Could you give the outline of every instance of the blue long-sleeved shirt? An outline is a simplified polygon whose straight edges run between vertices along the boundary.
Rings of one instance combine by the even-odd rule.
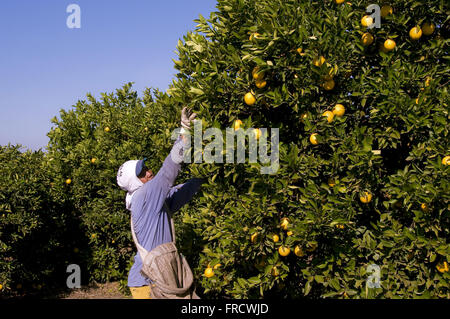
[[[175,143],[170,154],[166,158],[161,168],[154,178],[142,186],[135,193],[132,198],[131,213],[133,221],[135,233],[139,243],[148,251],[150,251],[159,245],[172,241],[170,217],[163,207],[165,200],[172,213],[175,212],[191,199],[193,195],[197,192],[203,180],[196,178],[188,180],[186,183],[172,186],[180,170],[181,166],[182,142],[179,138]],[[148,285],[149,281],[139,273],[142,266],[142,261],[138,252],[134,258],[134,263],[129,272],[128,279],[128,287],[135,287]]]

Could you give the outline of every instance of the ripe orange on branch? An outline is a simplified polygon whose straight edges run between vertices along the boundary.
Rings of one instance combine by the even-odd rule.
[[[262,71],[260,71],[260,69],[258,66],[256,67],[252,70],[252,76],[255,81],[262,81],[264,78],[265,73]]]
[[[422,30],[424,35],[428,36],[434,33],[435,29],[435,25],[433,23],[429,22],[424,22],[422,26]]]
[[[294,249],[294,253],[296,256],[301,257],[305,255],[305,254],[300,246],[297,245]]]
[[[382,17],[384,17],[388,16],[388,15],[393,13],[393,9],[392,6],[388,5],[383,5],[381,8],[380,13]]]
[[[360,201],[363,203],[367,203],[371,202],[372,198],[372,194],[371,193],[366,191],[366,192],[363,193],[360,197]]]
[[[278,250],[279,254],[284,257],[284,256],[288,256],[290,253],[290,248],[284,246],[280,246]]]
[[[363,16],[361,20],[361,24],[365,27],[369,27],[370,26],[374,23],[373,19],[370,15],[367,15]]]
[[[254,131],[255,136],[256,140],[259,140],[260,136],[261,136],[262,132],[259,128],[255,128]]]
[[[281,222],[281,227],[283,230],[287,230],[289,223],[288,219],[287,218],[283,218]]]
[[[321,57],[315,58],[313,60],[313,64],[317,67],[319,67],[323,65],[323,62],[324,64],[326,60],[323,56],[319,56]]]
[[[450,156],[446,156],[441,160],[443,161],[441,161],[443,165],[450,165]]]
[[[387,51],[391,51],[396,47],[396,43],[395,41],[391,39],[387,39],[384,43],[384,49]]]
[[[364,46],[368,46],[373,43],[374,39],[373,35],[370,33],[368,32],[363,34],[361,40],[362,38],[362,42]]]
[[[335,82],[332,78],[331,80],[325,81],[323,84],[323,88],[326,90],[332,90],[335,86]]]
[[[344,105],[340,104],[336,104],[332,111],[335,116],[340,117],[344,115],[345,113],[345,109]]]
[[[209,278],[214,276],[214,272],[212,268],[210,267],[209,267],[205,269],[204,273],[205,277]]]
[[[333,121],[334,115],[332,111],[326,111],[321,115],[324,116],[327,118],[328,123],[331,123]]]
[[[318,135],[317,133],[313,133],[310,137],[309,139],[311,143],[311,144],[316,145],[318,144]]]
[[[264,80],[257,80],[256,79],[255,84],[257,87],[258,88],[264,88],[266,86],[267,82]]]
[[[422,32],[421,28],[416,26],[416,27],[411,28],[410,32],[409,30],[409,35],[412,40],[418,40],[422,36]]]
[[[235,120],[234,124],[234,128],[235,132],[237,130],[239,130],[239,129],[243,123],[242,122],[241,120],[237,119],[238,120]]]
[[[256,99],[254,95],[250,92],[249,92],[245,94],[244,99],[245,103],[250,106],[253,105],[256,101]]]

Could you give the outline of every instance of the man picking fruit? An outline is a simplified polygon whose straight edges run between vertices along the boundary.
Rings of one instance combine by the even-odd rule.
[[[186,108],[182,109],[181,123],[182,127],[180,135],[176,141],[158,173],[154,175],[151,169],[147,168],[144,160],[129,160],[120,167],[117,176],[117,182],[121,189],[127,191],[126,200],[126,208],[131,211],[132,234],[139,252],[134,256],[134,263],[129,272],[128,282],[133,298],[138,299],[163,298],[180,298],[177,294],[171,295],[168,291],[175,291],[179,292],[184,288],[188,290],[181,298],[198,298],[193,290],[193,287],[179,287],[193,279],[182,277],[187,275],[193,276],[183,256],[179,258],[175,246],[175,236],[171,214],[179,209],[190,200],[198,190],[203,180],[199,179],[190,179],[186,183],[175,186],[173,185],[180,170],[183,159],[184,151],[189,144],[187,135],[191,123],[197,115]],[[162,263],[161,268],[165,271],[169,271],[168,276],[174,280],[165,283],[166,273],[161,273],[160,277],[151,279],[143,273],[143,261],[148,259],[148,254],[163,255],[170,250],[172,255],[154,260]],[[173,262],[177,262],[179,267],[174,267]],[[180,267],[180,259],[184,266]],[[176,252],[176,258],[173,257]]]

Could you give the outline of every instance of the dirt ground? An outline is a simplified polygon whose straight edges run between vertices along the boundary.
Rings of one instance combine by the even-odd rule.
[[[119,291],[119,282],[109,282],[111,283],[99,284],[92,284],[88,286],[84,286],[78,289],[72,289],[70,292],[61,294],[62,295],[57,296],[57,299],[130,299],[132,296],[127,296],[123,294]]]

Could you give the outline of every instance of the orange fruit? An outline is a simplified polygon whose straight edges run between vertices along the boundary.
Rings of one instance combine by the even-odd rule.
[[[109,132],[110,130],[110,128],[109,127],[105,127],[104,130],[105,132]]]
[[[260,135],[261,137],[262,132],[259,128],[255,128],[257,129],[254,129],[254,133],[257,141],[258,139],[259,141]]]
[[[363,203],[368,203],[370,202],[372,198],[372,194],[371,193],[366,191],[366,192],[363,193],[360,197],[360,201]]]
[[[324,64],[326,60],[323,56],[319,56],[321,57],[315,58],[313,60],[313,64],[318,67],[322,66],[323,64],[323,62]]]
[[[217,264],[213,267],[213,269],[217,269],[222,265],[219,263]]]
[[[251,235],[251,242],[254,243],[255,243],[258,235],[258,233],[255,233]]]
[[[258,66],[256,67],[252,70],[252,76],[255,81],[262,81],[264,77],[265,73],[261,71],[258,70],[260,70]]]
[[[435,25],[433,23],[429,22],[425,22],[424,24],[423,22],[422,28],[423,34],[427,36],[431,35],[435,30]]]
[[[421,28],[416,26],[417,27],[413,27],[409,32],[409,35],[412,40],[418,40],[422,36],[422,32]]]
[[[368,27],[374,23],[373,19],[370,15],[366,15],[364,16],[363,16],[361,20],[361,24],[365,27]]]
[[[70,179],[66,179],[65,183],[66,181],[66,184],[71,184],[71,179],[69,178]]]
[[[334,115],[340,117],[344,115],[345,113],[345,107],[341,104],[336,104],[332,111]]]
[[[317,133],[313,133],[312,135],[311,133],[310,139],[309,139],[311,143],[311,144],[316,145],[318,144]]]
[[[445,260],[444,262],[437,265],[436,268],[437,268],[439,272],[444,273],[449,271],[449,267],[447,262]]]
[[[250,106],[254,104],[256,101],[256,99],[252,93],[249,92],[245,94],[244,99],[245,103]]]
[[[301,115],[301,119],[302,121],[308,117],[308,114],[306,113],[304,113]]]
[[[279,241],[279,236],[275,234],[272,236],[272,238],[275,243]]]
[[[243,123],[242,122],[241,120],[237,119],[236,121],[235,119],[234,125],[234,129],[235,131],[239,129]]]
[[[279,254],[282,256],[286,256],[290,254],[290,248],[282,246],[280,246],[278,250]]]
[[[95,163],[96,162],[96,158],[92,158],[91,161],[91,163]]]
[[[294,249],[294,254],[299,257],[305,256],[304,255],[304,253],[301,247],[297,245]]]
[[[384,43],[384,49],[387,51],[392,51],[396,46],[396,45],[395,41],[391,39],[387,39]]]
[[[326,81],[323,83],[323,88],[326,90],[331,90],[335,87],[335,83],[333,79]]]
[[[445,165],[450,165],[450,156],[445,156],[442,160],[442,164]]]
[[[205,269],[204,274],[207,278],[209,278],[213,276],[214,276],[214,272],[212,268],[210,267],[209,267]]]
[[[259,88],[264,88],[266,86],[267,82],[264,80],[257,80],[255,83],[256,87]]]
[[[283,218],[281,222],[281,226],[283,230],[287,230],[289,223],[288,219],[287,218]]]
[[[333,112],[329,111],[326,111],[321,115],[327,117],[328,124],[329,122],[330,124],[333,120],[334,116]]]
[[[424,203],[421,204],[421,209],[423,212],[427,212],[428,210],[428,205]]]
[[[346,0],[335,0],[336,4],[341,4]]]
[[[373,43],[374,39],[373,35],[372,34],[367,32],[363,34],[361,40],[362,38],[362,42],[364,46],[367,46]]]
[[[252,41],[254,40],[252,39],[258,39],[260,35],[259,33],[255,32],[253,33],[249,36],[249,40]]]
[[[272,269],[271,274],[275,277],[279,275],[279,272],[276,266],[275,265]]]
[[[386,17],[388,15],[393,13],[393,9],[392,6],[388,5],[384,5],[384,7],[383,5],[380,11],[380,13],[382,17]]]

